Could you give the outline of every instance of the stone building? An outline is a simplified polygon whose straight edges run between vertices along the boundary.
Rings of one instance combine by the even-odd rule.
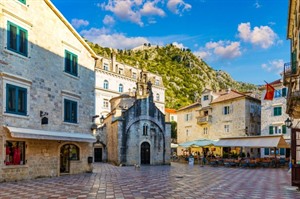
[[[283,84],[282,80],[280,79],[269,83],[275,89],[274,96],[273,100],[263,100],[266,93],[266,87],[264,86],[259,89],[262,91],[261,100],[261,135],[283,135],[287,143],[290,143],[290,138],[291,132],[290,128],[287,128],[285,124],[285,120],[289,117],[286,113],[286,104],[287,88]],[[261,153],[261,157],[271,157],[275,155],[274,149],[266,148],[262,148]],[[290,158],[290,149],[280,148],[277,152],[278,156]]]
[[[116,59],[116,54],[112,53],[110,59],[103,57],[98,55],[98,59],[96,65],[95,71],[96,81],[95,94],[96,92],[96,109],[95,114],[107,116],[106,115],[111,112],[110,105],[110,99],[118,96],[123,93],[135,92],[136,88],[136,82],[141,69],[137,67],[118,62]],[[164,113],[165,105],[165,90],[161,76],[148,72],[149,77],[153,83],[152,90],[153,88],[153,93],[154,101],[157,107]],[[98,118],[95,122],[99,122]]]
[[[91,122],[95,109],[95,97],[94,93],[95,81],[94,68],[96,56],[87,44],[54,6],[50,0],[11,0],[0,2],[0,84],[0,147],[0,181],[8,181],[51,176],[58,176],[62,174],[71,174],[90,171],[90,166],[87,160],[93,154],[92,143],[96,140],[91,134]]]
[[[203,139],[210,140],[217,140],[221,138],[241,136],[260,135],[260,100],[247,94],[241,93],[230,89],[222,91],[216,92],[206,88],[202,93],[200,102],[195,103],[177,110],[177,119],[178,117],[177,133],[179,146],[182,142],[186,142]],[[183,151],[183,147],[179,147],[177,151],[179,155]],[[219,153],[221,151],[215,151]]]
[[[166,117],[165,118],[167,122],[177,122],[177,116],[176,109],[165,108],[165,113]]]
[[[106,154],[105,155],[107,161],[117,165],[126,165],[143,164],[147,165],[170,164],[171,131],[171,125],[165,122],[165,116],[161,110],[154,103],[152,88],[152,83],[148,72],[141,71],[137,77],[136,92],[124,93],[119,96],[115,97],[110,100],[111,106],[111,111],[105,119],[100,132],[99,142]]]

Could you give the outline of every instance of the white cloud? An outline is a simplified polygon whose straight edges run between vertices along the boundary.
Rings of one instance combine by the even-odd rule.
[[[261,4],[260,5],[258,1],[256,1],[255,5],[254,3],[255,8],[261,8],[262,7]]]
[[[275,41],[277,38],[277,36],[275,32],[268,26],[264,26],[256,27],[251,31],[251,27],[249,22],[247,23],[243,23],[239,24],[238,29],[239,33],[239,37],[245,42],[249,42],[253,44],[253,45],[260,46],[260,47],[265,49],[270,47],[270,46],[274,45]]]
[[[186,3],[182,0],[168,0],[167,6],[170,11],[181,16],[184,11],[188,11],[193,7],[190,4]]]
[[[90,23],[86,20],[80,19],[75,19],[77,18],[71,20],[71,22],[72,26],[76,28],[78,28],[82,26],[88,26],[89,24]]]
[[[161,9],[155,6],[155,2],[146,2],[143,6],[143,7],[140,11],[141,15],[147,16],[158,15],[156,16],[161,16],[161,17],[165,16],[165,12]]]
[[[270,61],[267,63],[262,64],[261,67],[265,70],[269,72],[273,72],[277,74],[281,74],[279,73],[283,72],[284,61],[281,59],[277,59],[279,60],[274,60]]]
[[[171,43],[178,48],[183,49],[187,49],[187,47],[186,47],[181,43],[175,42]]]
[[[114,25],[115,21],[113,17],[108,15],[106,15],[103,20],[103,23],[106,25]]]
[[[211,59],[215,59],[215,60],[220,58],[223,59],[232,59],[241,56],[240,44],[239,42],[227,41],[221,41],[223,40],[216,42],[207,42],[204,48],[200,48],[199,51],[194,52],[194,54],[202,59],[206,60]]]
[[[137,24],[141,26],[143,26],[143,22],[141,20],[141,16],[139,12],[138,11],[138,6],[143,2],[139,0],[109,0],[107,4],[103,3],[99,5],[101,8],[105,10],[110,11],[116,15],[119,19],[127,21],[130,21]]]
[[[146,38],[142,37],[127,37],[123,34],[119,33],[111,34],[107,34],[109,33],[107,29],[99,29],[93,28],[89,30],[81,31],[82,36],[90,41],[94,43],[96,43],[104,47],[111,47],[117,49],[131,49],[137,46],[141,45],[145,43],[151,43]]]

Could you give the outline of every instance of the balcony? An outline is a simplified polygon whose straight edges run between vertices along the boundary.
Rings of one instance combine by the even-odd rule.
[[[294,61],[295,62],[289,62],[284,64],[284,69],[283,84],[286,86],[290,85],[288,84],[296,80],[295,77],[299,76],[298,75],[298,62]]]
[[[300,92],[299,90],[297,91],[293,91],[289,92],[289,94],[287,100],[287,106],[286,110],[287,114],[292,115],[294,119],[300,119]]]
[[[201,116],[197,117],[197,124],[202,125],[206,124],[211,123],[212,119],[212,116],[210,115],[206,115],[208,116]]]

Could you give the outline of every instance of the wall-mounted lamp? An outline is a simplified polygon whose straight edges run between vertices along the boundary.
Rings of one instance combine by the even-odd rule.
[[[289,118],[288,117],[285,121],[285,123],[286,127],[291,128],[293,124],[291,119]]]

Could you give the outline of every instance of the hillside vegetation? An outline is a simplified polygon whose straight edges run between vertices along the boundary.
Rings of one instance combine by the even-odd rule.
[[[152,46],[149,44],[144,44],[144,48],[137,50],[113,50],[117,53],[116,57],[119,62],[134,66],[138,66],[151,72],[162,76],[164,85],[166,89],[165,96],[166,96],[165,103],[167,108],[178,108],[196,102],[204,89],[207,88],[211,89],[215,91],[222,89],[230,88],[242,92],[258,90],[256,85],[236,81],[231,78],[229,74],[223,71],[215,70],[198,58],[188,49],[181,49],[171,44],[162,47],[156,46]],[[109,58],[112,51],[110,48],[104,48],[96,44],[88,42],[92,49],[99,55]]]

